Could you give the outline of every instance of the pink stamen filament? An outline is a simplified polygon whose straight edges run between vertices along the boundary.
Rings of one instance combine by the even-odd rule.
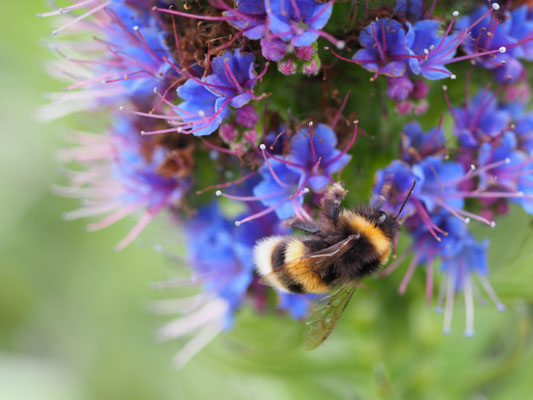
[[[428,306],[430,305],[432,297],[433,297],[433,260],[432,258],[428,258],[426,262],[426,302]]]
[[[242,201],[245,202],[260,201],[271,198],[281,196],[287,192],[284,190],[279,191],[260,196],[240,196],[224,193],[221,191],[219,189],[216,193],[217,196],[220,196],[234,200]]]
[[[207,187],[196,192],[199,195],[207,191],[215,189],[221,189],[231,187],[235,185],[239,184],[245,181],[251,177],[256,175],[259,171],[253,171],[238,179],[228,182],[222,184],[214,185]]]
[[[243,219],[235,222],[235,225],[238,226],[242,224],[262,217],[272,212],[281,205],[288,200],[284,199],[270,207],[263,210],[257,213]]]
[[[225,16],[221,17],[213,16],[206,16],[194,14],[187,13],[174,10],[160,8],[158,7],[153,7],[152,10],[184,17],[195,19],[211,21],[230,21],[237,20],[237,17],[233,16]]]
[[[159,211],[166,205],[166,200],[164,203],[159,205],[155,208],[147,212],[142,216],[138,222],[125,238],[115,246],[115,250],[118,251],[123,249],[139,236],[139,235],[150,222]]]
[[[38,13],[37,17],[46,17],[58,15],[70,12],[77,9],[84,8],[87,6],[99,1],[100,0],[86,0],[81,2],[80,2],[67,7],[57,9],[57,10],[49,12],[43,13]]]
[[[281,181],[281,180],[277,175],[271,166],[271,165],[266,154],[266,150],[267,149],[263,148],[267,146],[262,146],[261,151],[266,164],[272,176],[277,183],[282,187],[288,188],[290,186],[289,185]]]
[[[412,203],[413,202],[418,213],[422,219],[424,223],[428,229],[429,233],[437,240],[438,240],[440,243],[441,239],[435,231],[436,230],[442,231],[432,222],[432,221],[424,207],[417,199],[412,199]]]
[[[103,9],[108,5],[109,5],[109,1],[105,2],[100,5],[75,18],[58,28],[53,31],[53,35],[55,35],[65,29],[88,17],[97,12]]]
[[[336,162],[348,152],[355,142],[357,136],[358,128],[358,121],[356,120],[354,124],[354,129],[352,137],[347,147],[336,156],[331,159],[326,163],[325,162],[324,168],[326,168]]]
[[[451,331],[451,324],[453,312],[453,306],[455,294],[455,280],[456,270],[453,268],[448,272],[446,294],[446,302],[444,315],[444,319],[443,332],[448,335]]]
[[[341,115],[344,110],[347,103],[348,99],[350,95],[350,90],[349,90],[346,95],[341,105],[332,122],[331,127],[332,129],[336,129],[335,128]]]
[[[377,275],[381,277],[390,275],[393,271],[397,269],[400,264],[411,254],[413,250],[413,246],[412,245],[399,256],[384,270],[379,272]]]
[[[408,269],[401,283],[399,288],[399,292],[400,294],[404,294],[406,290],[408,284],[414,272],[414,271],[418,264],[420,259],[420,253],[415,253],[415,254],[408,267]]]
[[[138,26],[135,26],[134,29],[136,32],[148,54],[156,64],[160,64],[160,58],[154,53],[145,40]]]

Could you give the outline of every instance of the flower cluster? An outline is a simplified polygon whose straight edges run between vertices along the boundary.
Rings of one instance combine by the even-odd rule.
[[[69,137],[74,145],[61,153],[68,185],[55,187],[58,193],[82,199],[82,208],[66,213],[64,218],[101,217],[89,225],[90,230],[106,227],[134,213],[139,215],[136,225],[116,247],[120,249],[132,242],[159,212],[185,234],[183,262],[190,272],[189,278],[157,284],[162,287],[197,286],[199,293],[172,303],[161,303],[155,308],[183,315],[160,329],[162,338],[193,336],[175,360],[180,366],[219,333],[232,327],[238,309],[247,301],[263,312],[270,306],[267,288],[259,283],[252,260],[255,243],[266,235],[289,234],[287,219],[312,220],[328,185],[342,180],[364,182],[375,176],[373,193],[386,210],[398,212],[415,180],[417,184],[402,213],[402,221],[412,243],[381,275],[388,275],[411,256],[399,291],[403,293],[419,265],[426,270],[427,302],[432,301],[435,281],[440,280],[437,308],[444,308],[444,331],[450,331],[454,298],[458,291],[464,291],[466,310],[466,335],[473,335],[475,277],[500,310],[504,308],[488,281],[488,240],[478,241],[468,228],[471,220],[493,227],[514,202],[533,215],[533,113],[527,110],[531,100],[525,79],[533,45],[533,7],[526,5],[467,5],[460,11],[418,0],[398,0],[393,9],[388,2],[349,3],[313,0],[218,0],[183,2],[168,0],[86,0],[39,16],[56,18],[61,25],[53,32],[58,38],[71,33],[70,40],[55,40],[53,47],[59,58],[50,68],[55,76],[70,80],[64,92],[52,95],[54,102],[40,111],[41,118],[52,119],[77,111],[90,116],[104,134],[78,132]],[[451,97],[445,86],[441,119],[407,120],[405,114],[419,116],[440,103],[429,95],[438,80],[464,78],[464,101]],[[303,318],[310,301],[308,296],[277,293],[277,308],[296,318]],[[379,114],[385,119],[396,112],[386,135],[373,136]],[[394,102],[373,102],[381,80],[387,85],[383,93]],[[367,201],[368,195],[349,192],[348,203]],[[473,90],[494,77],[498,86]],[[364,142],[360,152],[354,145],[359,131]],[[376,171],[376,164],[388,156],[385,167]],[[485,68],[495,73],[487,78]]]

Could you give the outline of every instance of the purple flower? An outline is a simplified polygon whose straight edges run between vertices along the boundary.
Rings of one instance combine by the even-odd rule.
[[[278,307],[282,310],[287,310],[290,316],[295,319],[303,319],[305,316],[311,301],[316,295],[312,295],[292,294],[284,292],[279,292],[279,296],[280,300]]]
[[[331,2],[322,4],[315,0],[295,0],[291,1],[277,0],[237,0],[236,9],[223,12],[228,18],[228,23],[241,31],[245,37],[256,40],[261,39],[262,54],[266,59],[278,62],[282,60],[289,51],[293,48],[310,46],[322,35],[339,47],[343,47],[344,43],[320,31],[330,18],[333,6]]]
[[[285,162],[272,159],[264,163],[259,172],[262,179],[253,189],[254,194],[261,203],[276,213],[279,219],[287,219],[297,215],[303,204],[303,195],[307,192],[302,184],[304,181],[304,173],[296,170],[289,168]]]
[[[332,174],[341,170],[347,165],[351,158],[345,151],[341,151],[336,148],[337,144],[337,139],[335,133],[329,126],[322,124],[318,124],[315,129],[312,124],[309,127],[300,129],[292,139],[291,143],[290,154],[286,157],[289,162],[288,167],[297,172],[305,174],[304,184],[308,183],[313,191],[320,191],[329,183],[333,183]]]
[[[516,122],[514,131],[517,137],[519,143],[519,147],[525,151],[530,157],[533,157],[533,113],[530,112],[523,116]]]
[[[179,351],[174,360],[175,364],[182,366],[188,361],[212,339],[221,332],[232,327],[235,313],[242,305],[252,285],[254,276],[253,249],[256,241],[262,237],[274,234],[276,225],[275,218],[265,217],[254,222],[238,228],[226,218],[217,203],[213,203],[199,209],[197,215],[185,223],[187,258],[185,262],[191,267],[191,277],[160,283],[156,287],[164,288],[203,285],[203,292],[194,296],[156,302],[155,309],[170,314],[178,313],[182,315],[159,328],[158,334],[164,339],[181,338],[192,334],[193,338]]]
[[[85,42],[79,41],[74,44],[57,44],[56,48],[65,58],[57,63],[56,69],[62,72],[60,77],[77,77],[73,81],[59,97],[59,101],[41,111],[43,119],[52,119],[76,111],[101,105],[114,105],[130,98],[137,106],[152,107],[154,86],[162,90],[175,77],[168,64],[162,60],[163,55],[171,60],[171,53],[165,44],[166,32],[144,3],[138,5],[134,2],[112,1],[111,4],[95,2],[96,7],[92,8],[85,18],[77,23],[71,23],[74,18],[53,32],[71,31],[78,35],[82,34],[88,38]],[[66,13],[80,7],[71,6],[40,16],[49,16]],[[92,4],[86,3],[87,8]]]
[[[455,123],[455,127],[454,131],[459,140],[461,146],[468,148],[476,148],[481,143],[490,140],[499,135],[507,128],[511,118],[511,114],[507,111],[499,108],[496,96],[488,90],[482,90],[463,108],[454,108],[452,113]]]
[[[445,151],[445,140],[442,129],[440,125],[437,127],[425,132],[418,122],[414,121],[404,125],[401,144],[401,149],[402,159],[410,164],[414,164],[429,156],[440,155]]]
[[[461,29],[469,29],[469,33],[470,39],[462,41],[462,50],[469,55],[484,52],[493,52],[483,56],[476,57],[476,63],[488,69],[498,69],[508,62],[517,55],[516,47],[512,45],[518,41],[510,35],[512,21],[500,21],[498,16],[487,7],[483,5],[477,8],[471,16],[463,16],[457,23],[456,28]],[[480,22],[476,24],[472,24],[479,20]],[[498,52],[501,48],[504,51]]]
[[[401,294],[405,293],[408,284],[416,268],[420,265],[424,265],[426,276],[426,300],[429,306],[433,297],[435,266],[440,262],[439,272],[442,276],[436,308],[437,312],[442,312],[442,306],[445,299],[444,320],[443,332],[451,333],[451,325],[454,299],[457,292],[463,290],[466,308],[466,323],[465,336],[472,336],[474,332],[474,307],[473,296],[475,288],[472,277],[476,274],[483,288],[501,312],[505,308],[495,293],[487,278],[488,270],[486,251],[488,247],[488,241],[478,243],[472,236],[464,222],[443,210],[431,215],[431,222],[438,230],[447,233],[440,241],[435,240],[434,235],[424,222],[416,215],[408,219],[405,224],[407,228],[413,237],[413,243],[401,256],[384,271],[381,275],[388,275],[396,269],[406,257],[413,256],[398,290]]]
[[[223,14],[229,17],[228,19],[228,23],[243,32],[244,36],[250,39],[255,40],[263,38],[265,34],[266,12],[264,0],[236,0],[236,9],[234,10],[225,11]]]
[[[229,52],[214,59],[212,63],[212,73],[200,80],[193,78],[188,79],[185,84],[177,89],[178,96],[185,101],[176,106],[176,112],[183,118],[179,125],[178,131],[185,133],[191,133],[197,136],[209,135],[217,129],[225,118],[229,117],[232,108],[242,108],[254,97],[252,91],[257,79],[254,67],[254,54],[242,54],[236,49],[233,54]]]
[[[421,75],[426,78],[432,80],[442,79],[455,76],[444,66],[454,61],[454,56],[461,40],[459,34],[442,36],[439,34],[440,22],[436,20],[424,20],[416,23],[413,28],[414,34],[414,40],[410,47],[410,54],[418,56],[409,58],[409,66],[412,73],[416,75]]]
[[[453,302],[455,294],[458,290],[462,290],[464,294],[466,313],[466,321],[465,336],[474,336],[474,283],[472,278],[475,274],[481,282],[483,287],[496,306],[499,311],[503,311],[505,307],[500,301],[495,293],[486,276],[488,272],[487,257],[488,239],[479,244],[470,234],[457,243],[456,252],[452,255],[443,257],[440,269],[445,276],[441,283],[443,289],[441,292],[446,294],[439,298],[438,303],[437,310],[440,311],[443,300],[446,299],[444,313],[444,325],[443,329],[444,333],[450,333],[453,310]]]
[[[526,5],[521,6],[510,12],[510,21],[509,36],[516,40],[514,47],[515,55],[518,58],[524,59],[528,61],[533,61],[533,20],[530,12],[530,8]]]
[[[63,195],[82,198],[84,202],[83,208],[65,213],[64,217],[69,220],[85,217],[105,215],[102,219],[89,225],[88,230],[102,229],[140,210],[144,212],[137,224],[116,248],[121,249],[134,240],[155,215],[168,206],[179,206],[181,199],[191,185],[190,178],[166,177],[159,172],[159,168],[168,155],[168,150],[161,147],[154,147],[147,138],[141,137],[132,119],[121,115],[116,120],[109,136],[101,135],[80,134],[73,138],[80,146],[63,151],[62,156],[66,162],[75,161],[85,166],[86,171],[72,172],[70,187],[57,187],[56,191]],[[146,150],[150,148],[154,148],[147,157]],[[150,123],[151,119],[144,119],[142,123]]]
[[[269,30],[276,36],[296,47],[309,46],[319,38],[319,30],[322,29],[330,18],[333,6],[330,2],[322,4],[315,0],[296,0],[292,1],[276,0],[265,0],[266,10],[268,17]]]
[[[387,96],[392,99],[400,101],[404,101],[408,99],[410,95],[414,88],[414,84],[409,78],[408,74],[405,74],[400,77],[388,77],[387,81],[388,85],[387,90]]]
[[[397,0],[396,4],[394,9],[398,15],[409,20],[409,21],[414,22],[418,21],[422,19],[424,15],[424,5],[422,0]]]
[[[399,22],[387,18],[383,18],[373,22],[360,33],[359,41],[363,49],[357,51],[353,58],[357,62],[366,69],[375,73],[373,80],[380,74],[395,77],[400,77],[406,72],[408,58],[407,53],[414,40],[414,33],[411,28],[406,31]]]

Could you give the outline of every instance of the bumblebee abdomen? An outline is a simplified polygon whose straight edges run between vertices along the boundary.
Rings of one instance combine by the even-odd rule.
[[[262,240],[254,247],[254,258],[257,270],[260,275],[264,276],[267,283],[283,291],[291,293],[323,293],[328,291],[332,288],[325,282],[312,270],[310,262],[307,259],[303,258],[310,250],[303,241],[291,236],[272,236]]]

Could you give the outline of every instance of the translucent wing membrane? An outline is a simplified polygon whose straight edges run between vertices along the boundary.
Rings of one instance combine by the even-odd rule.
[[[306,325],[304,333],[304,347],[308,350],[313,350],[326,340],[333,330],[360,282],[356,281],[350,284],[338,287],[320,300],[312,305],[306,321]]]

